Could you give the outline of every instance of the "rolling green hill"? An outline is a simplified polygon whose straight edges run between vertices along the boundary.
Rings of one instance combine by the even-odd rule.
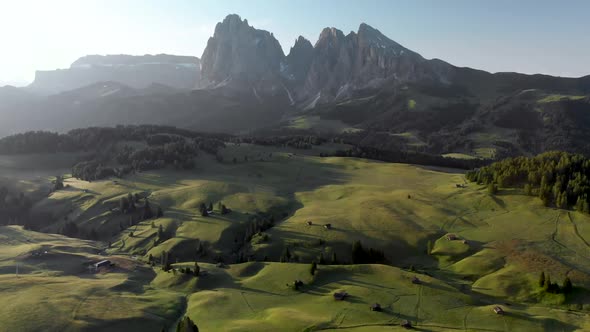
[[[369,161],[355,158],[317,157],[316,149],[301,151],[241,144],[229,145],[220,152],[226,162],[220,163],[213,157],[200,158],[194,171],[162,170],[143,172],[123,178],[89,182],[65,177],[65,188],[34,204],[32,212],[49,217],[42,231],[57,232],[68,221],[87,233],[95,229],[100,241],[80,240],[22,230],[13,226],[2,228],[3,238],[0,277],[4,280],[0,298],[7,300],[9,310],[0,319],[27,328],[33,324],[47,324],[49,330],[99,330],[108,326],[117,331],[133,325],[156,331],[173,326],[185,312],[203,331],[326,330],[346,328],[356,331],[397,330],[402,320],[408,320],[419,329],[435,331],[459,330],[486,331],[581,331],[590,328],[587,317],[590,281],[590,215],[567,210],[545,207],[539,199],[525,195],[521,189],[502,189],[494,196],[483,186],[467,182],[464,173],[457,170]],[[129,223],[130,216],[119,211],[119,200],[131,193],[147,198],[153,207],[163,208],[163,217]],[[352,243],[384,252],[386,264],[352,265]],[[571,294],[550,294],[538,286],[538,277],[542,271],[560,284],[566,276],[575,284]],[[89,274],[84,265],[105,257],[115,261],[122,267],[99,275]],[[174,271],[164,272],[159,265],[162,252],[167,252]],[[193,268],[196,260],[204,273],[198,277],[180,272],[179,268]],[[40,248],[49,248],[49,256],[32,260],[23,258]],[[198,209],[201,203],[214,205],[213,214],[204,218]],[[331,294],[344,290],[351,295],[346,301],[335,301]],[[314,277],[309,273],[310,261],[323,262]],[[495,315],[491,309],[498,304],[507,312],[504,316]],[[117,310],[101,309],[113,301],[122,301]],[[379,302],[384,312],[371,312],[368,306]],[[220,201],[232,211],[221,215],[217,206]],[[304,283],[297,292],[291,288],[295,279]],[[423,281],[419,286],[410,281],[415,275]],[[22,314],[33,303],[42,303],[29,312]],[[147,264],[149,256],[154,258],[154,267]],[[19,261],[20,277],[14,275]],[[54,291],[64,295],[49,297]]]

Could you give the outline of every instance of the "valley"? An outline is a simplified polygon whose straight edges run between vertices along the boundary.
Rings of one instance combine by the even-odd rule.
[[[19,226],[2,226],[2,298],[11,299],[10,311],[0,315],[0,320],[63,331],[98,331],[106,328],[148,330],[171,326],[183,311],[204,330],[259,331],[287,330],[308,331],[346,329],[355,331],[396,330],[405,319],[417,330],[437,331],[460,330],[486,331],[583,330],[589,328],[587,317],[590,264],[588,249],[590,216],[577,212],[543,207],[540,200],[526,196],[520,190],[506,189],[493,196],[484,187],[467,181],[463,171],[335,157],[317,157],[318,150],[294,150],[244,144],[227,146],[220,151],[225,160],[240,160],[219,163],[214,157],[200,158],[195,170],[182,171],[158,170],[138,173],[121,179],[109,178],[90,182],[64,177],[65,189],[54,192],[34,205],[31,212],[51,216],[43,231],[57,232],[64,219],[76,223],[80,230],[94,229],[99,235],[100,241],[81,240],[24,230]],[[128,218],[118,210],[119,197],[138,193],[163,210],[163,216],[151,218],[128,227]],[[541,270],[558,283],[568,275],[576,290],[568,295],[544,293],[537,283]],[[352,247],[355,241],[384,253],[384,264],[353,264]],[[232,212],[222,215],[215,206],[209,217],[200,215],[199,203],[225,204]],[[84,267],[103,258],[116,263],[113,268],[92,274]],[[248,237],[254,217],[275,219],[271,226]],[[166,273],[160,266],[162,252],[168,253],[172,269]],[[197,278],[180,270],[193,267],[197,260],[201,273]],[[344,301],[335,301],[332,293],[342,291],[351,294]],[[310,262],[320,262],[314,276],[310,275]],[[496,315],[492,309],[499,305],[507,312],[502,316]],[[380,303],[382,312],[368,310],[373,303]],[[291,284],[298,279],[304,283],[295,291]],[[167,236],[158,241],[160,224]],[[35,251],[48,251],[38,257],[30,257]],[[15,265],[19,265],[19,275],[15,277]],[[419,278],[420,284],[411,283],[414,277]]]

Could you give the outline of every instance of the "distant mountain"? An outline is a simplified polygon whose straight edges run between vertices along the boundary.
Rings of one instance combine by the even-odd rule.
[[[590,77],[568,78],[512,73],[493,74],[480,70],[457,67],[438,59],[427,59],[383,35],[380,31],[365,24],[347,35],[335,28],[323,28],[315,45],[299,36],[287,56],[272,33],[254,28],[237,15],[229,15],[215,27],[201,58],[169,56],[86,56],[74,62],[70,69],[38,73],[36,81],[27,89],[0,88],[0,111],[4,121],[0,125],[0,135],[31,129],[65,130],[83,126],[129,124],[163,124],[204,131],[239,133],[250,131],[280,135],[294,131],[335,135],[349,142],[385,149],[394,148],[433,153],[461,153],[485,157],[515,154],[529,154],[554,149],[590,154],[589,136],[590,128]],[[29,91],[55,92],[45,97],[34,97]]]
[[[157,55],[131,56],[127,55],[88,55],[77,60],[67,69],[63,69],[47,71],[37,71],[34,82],[28,86],[29,91],[41,94],[48,95],[79,88],[100,82],[110,81],[120,83],[138,89],[145,88],[154,83],[167,85],[174,88],[187,90],[196,88],[200,75],[200,61],[197,57],[179,56],[161,54]]]

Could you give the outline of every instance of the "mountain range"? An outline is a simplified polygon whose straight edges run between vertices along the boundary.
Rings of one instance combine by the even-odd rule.
[[[25,89],[0,88],[0,114],[7,119],[0,127],[0,135],[31,129],[66,130],[83,126],[150,123],[172,125],[206,131],[220,131],[238,134],[246,132],[278,134],[292,132],[342,136],[357,143],[381,148],[400,148],[440,154],[455,153],[484,157],[500,154],[527,154],[552,149],[590,153],[586,143],[590,126],[590,76],[569,78],[511,73],[492,74],[480,70],[457,67],[438,59],[429,60],[395,42],[367,24],[361,24],[356,32],[346,34],[335,28],[323,28],[315,45],[300,36],[286,56],[273,33],[255,28],[237,15],[229,15],[215,27],[201,58],[163,55],[151,56],[87,56],[75,61],[69,69],[37,73],[35,81]]]

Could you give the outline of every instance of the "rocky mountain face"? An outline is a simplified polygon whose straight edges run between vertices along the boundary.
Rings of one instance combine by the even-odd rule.
[[[196,57],[165,55],[167,54],[155,55],[136,56],[124,55],[109,55],[105,56],[95,55],[86,56],[77,60],[67,69],[63,69],[47,71],[37,71],[34,82],[27,88],[32,92],[48,95],[79,88],[97,83],[110,81],[120,83],[130,87],[140,89],[145,88],[154,83],[162,84],[178,89],[192,89],[196,87],[200,77],[200,60]]]
[[[365,24],[361,24],[358,30],[347,35],[335,28],[327,28],[322,31],[315,46],[303,37],[298,38],[287,56],[283,54],[281,46],[271,33],[251,27],[237,15],[230,15],[217,25],[213,36],[209,41],[202,57],[201,88],[215,88],[229,85],[235,89],[248,90],[252,87],[257,88],[257,93],[285,89],[292,102],[304,107],[310,103],[329,102],[350,97],[355,91],[369,88],[373,89],[388,84],[399,84],[408,82],[425,81],[448,83],[452,66],[440,61],[429,61],[386,37],[377,30]]]
[[[229,15],[222,22],[217,24],[213,35],[209,40],[202,56],[201,88],[210,88],[229,87],[248,90],[253,89],[256,94],[258,90],[271,91],[276,90],[279,86],[278,81],[284,54],[279,43],[274,37],[272,33],[254,28],[249,25],[247,20],[242,20],[238,15]]]

